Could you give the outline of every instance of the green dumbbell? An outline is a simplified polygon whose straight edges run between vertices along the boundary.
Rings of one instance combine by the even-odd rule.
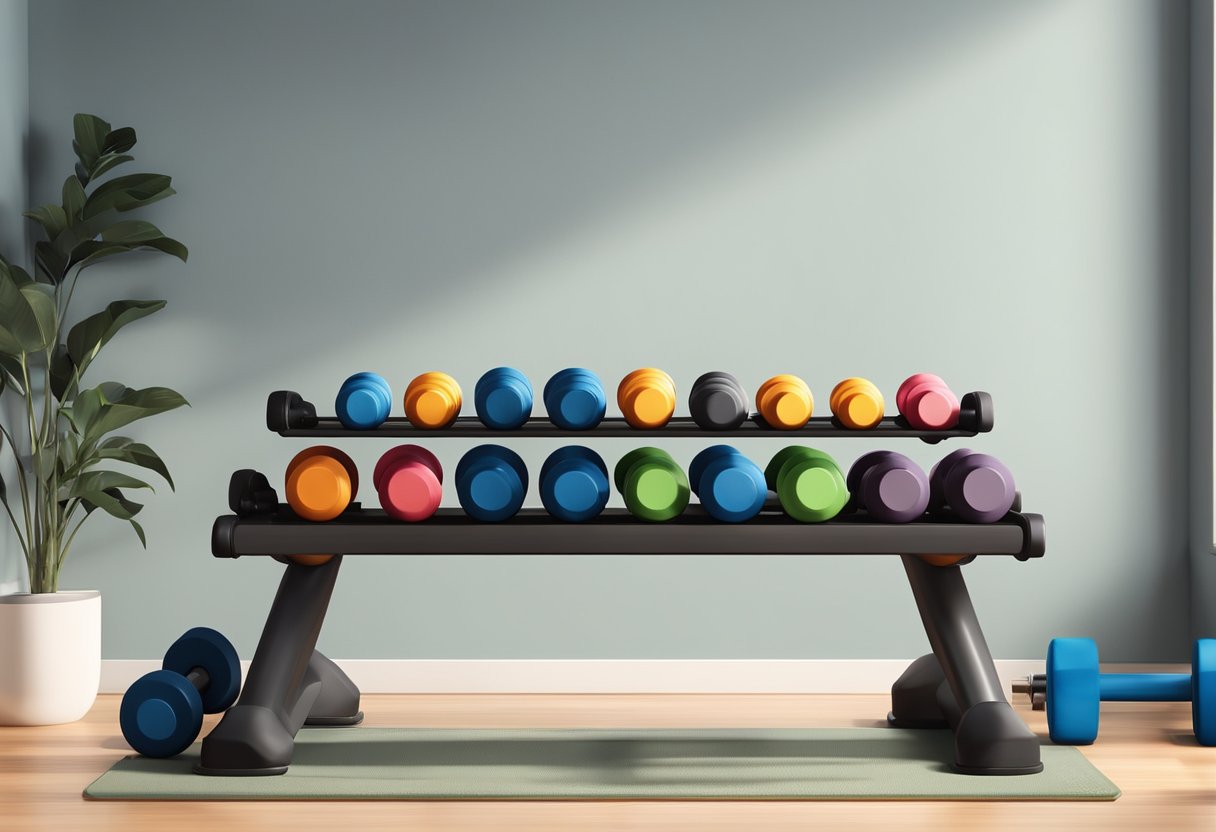
[[[821,522],[832,519],[845,507],[849,496],[844,477],[834,459],[824,451],[804,446],[786,446],[771,459],[765,470],[766,483],[777,495],[785,512],[794,519],[803,522]]]
[[[680,515],[688,505],[690,489],[686,474],[666,451],[653,447],[641,447],[629,452],[619,460],[614,470],[614,483],[623,496],[628,510],[638,518],[653,521],[665,521]]]

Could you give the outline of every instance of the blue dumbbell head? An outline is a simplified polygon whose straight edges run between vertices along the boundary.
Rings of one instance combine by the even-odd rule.
[[[522,426],[531,414],[533,403],[533,389],[525,374],[511,367],[499,367],[487,371],[477,382],[474,393],[474,404],[479,419],[490,429],[510,430]]]
[[[715,445],[700,451],[690,464],[689,475],[692,490],[699,498],[703,507],[714,518],[724,522],[740,522],[753,518],[762,508],[768,493],[763,472],[756,464],[728,445]]]
[[[136,681],[125,693],[120,708],[120,727],[125,738],[135,751],[147,757],[169,757],[181,753],[194,741],[201,729],[203,710],[200,694],[193,684],[182,675],[164,670],[158,670],[147,674]]]
[[[557,373],[546,383],[543,393],[543,398],[550,421],[562,429],[573,430],[591,429],[602,420],[606,411],[606,396],[601,380],[591,371],[580,368],[567,368]]]
[[[457,466],[454,479],[460,504],[467,514],[477,520],[488,522],[498,522],[514,516],[522,505],[526,493],[528,478],[525,464],[518,454],[503,446],[489,444],[474,447],[462,457]]]
[[[541,468],[539,480],[542,503],[552,516],[570,522],[581,522],[599,515],[607,503],[610,493],[607,469],[604,460],[594,450],[581,446],[566,446],[555,451],[546,459]]]
[[[349,429],[361,430],[372,429],[382,424],[388,417],[391,411],[392,393],[387,381],[379,374],[368,372],[359,372],[347,378],[340,387],[335,404],[336,414],[343,425]]]
[[[1216,639],[1199,639],[1194,643],[1192,658],[1192,716],[1194,733],[1199,744],[1206,746],[1216,746]]]
[[[202,694],[202,705],[205,713],[218,713],[226,710],[236,701],[241,685],[241,672],[238,654],[229,640],[216,630],[205,627],[196,627],[189,630],[173,643],[166,652],[162,665],[163,669],[184,676],[197,667],[204,669],[208,674],[209,682]]]
[[[1050,736],[1054,743],[1076,745],[1089,745],[1097,738],[1101,697],[1098,650],[1094,641],[1083,638],[1057,638],[1050,642],[1047,657],[1046,704]]]

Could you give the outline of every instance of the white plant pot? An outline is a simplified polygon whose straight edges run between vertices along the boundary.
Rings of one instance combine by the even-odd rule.
[[[49,725],[76,721],[84,716],[94,703],[99,687],[101,660],[101,597],[97,590],[36,594],[22,593],[0,596],[0,725]]]

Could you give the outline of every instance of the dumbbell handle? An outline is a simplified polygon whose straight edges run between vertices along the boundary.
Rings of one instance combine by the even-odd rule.
[[[186,674],[185,678],[200,692],[210,684],[210,677],[207,671],[201,667],[194,667]]]
[[[1172,673],[1148,673],[1143,674],[1121,673],[1099,675],[1100,699],[1104,701],[1192,701],[1192,678],[1190,674]]]
[[[1114,673],[1099,675],[1099,701],[1147,702],[1152,701],[1192,701],[1192,675],[1183,673]],[[1035,710],[1040,709],[1040,702],[1045,701],[1046,689],[1046,674],[1037,674],[1027,679],[1014,681],[1013,692],[1030,694]]]

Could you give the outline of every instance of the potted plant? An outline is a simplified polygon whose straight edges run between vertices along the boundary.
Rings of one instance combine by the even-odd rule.
[[[34,275],[0,257],[0,444],[9,454],[0,457],[0,499],[28,566],[30,592],[0,596],[0,724],[49,724],[73,721],[85,715],[96,697],[100,672],[100,594],[96,591],[60,591],[61,566],[85,521],[99,511],[128,522],[146,549],[145,533],[135,518],[143,506],[129,497],[130,491],[151,488],[149,483],[109,466],[118,462],[152,471],[173,485],[165,464],[149,446],[115,433],[131,423],[187,404],[181,395],[165,387],[131,389],[112,381],[86,387],[82,379],[101,349],[126,325],[164,308],[164,300],[118,300],[68,327],[72,295],[83,271],[94,264],[144,248],[187,260],[187,248],[133,212],[174,194],[169,176],[142,173],[105,177],[131,160],[137,134],[129,127],[114,129],[98,116],[76,114],[73,147],[79,162],[62,186],[62,204],[49,204],[25,213],[42,231],[34,247]]]

